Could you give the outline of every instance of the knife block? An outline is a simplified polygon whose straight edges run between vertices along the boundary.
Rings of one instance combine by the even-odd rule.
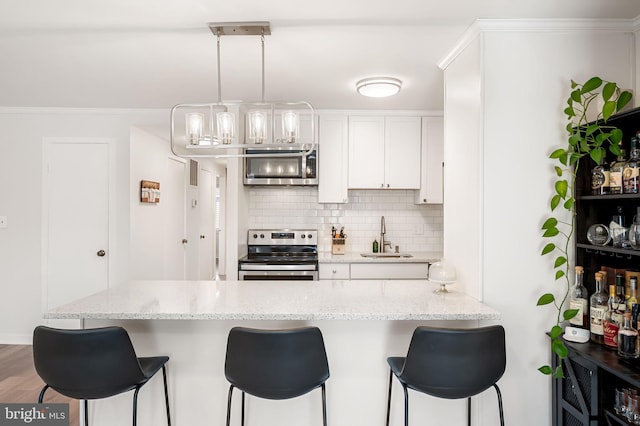
[[[345,238],[332,238],[332,254],[345,254]]]

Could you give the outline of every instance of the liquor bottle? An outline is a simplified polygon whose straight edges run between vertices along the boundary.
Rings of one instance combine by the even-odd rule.
[[[600,164],[596,165],[592,170],[591,180],[592,192],[593,195],[604,195],[609,194],[610,190],[610,171],[609,166],[606,162],[606,158],[602,156]]]
[[[588,292],[583,283],[584,270],[582,266],[575,266],[575,280],[574,285],[571,290],[569,301],[569,308],[578,310],[578,314],[569,320],[571,326],[586,329],[589,327],[588,306]]]
[[[630,147],[630,157],[625,166],[623,172],[623,193],[636,194],[640,192],[640,149],[638,137],[635,136],[631,138]]]
[[[633,309],[633,305],[637,305],[638,301],[637,296],[637,277],[633,276],[632,275],[629,279],[629,297],[627,300],[627,311],[632,313]]]
[[[618,332],[622,322],[623,312],[618,311],[618,301],[616,293],[616,285],[609,285],[609,291],[608,308],[603,322],[604,332],[604,343],[605,347],[615,350],[618,348]]]
[[[621,312],[621,318],[627,310],[627,305],[625,292],[625,288],[624,275],[622,274],[617,274],[615,283],[616,287],[617,310]],[[622,318],[619,319],[622,320]]]
[[[626,154],[624,149],[620,148],[621,153],[614,162],[610,165],[610,194],[623,194],[623,174],[624,168],[626,164],[625,156]]]
[[[604,289],[602,279],[602,275],[599,271],[595,273],[596,289],[595,293],[591,296],[590,303],[590,340],[596,343],[603,344],[604,342],[604,319],[608,310],[608,296]]]
[[[619,330],[618,341],[618,355],[623,358],[639,358],[638,345],[638,331],[633,327],[631,319],[631,313],[626,311],[622,325]]]

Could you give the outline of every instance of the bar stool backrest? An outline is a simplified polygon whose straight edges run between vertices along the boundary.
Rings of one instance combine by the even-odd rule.
[[[502,377],[506,367],[505,334],[502,325],[473,329],[453,329],[422,327],[417,327],[413,334],[402,373],[398,378],[410,388],[437,397],[450,399],[467,398],[482,392],[493,385]]]
[[[112,327],[78,330],[56,329],[38,325],[34,330],[33,339],[33,352],[36,371],[47,385],[64,395],[78,399],[95,399],[109,397],[133,389],[137,384],[146,380],[127,332],[122,327]]]
[[[321,386],[329,377],[329,368],[323,338],[320,330],[316,327],[307,327],[283,330],[265,330],[236,327],[229,331],[225,365],[225,376],[232,385],[249,394],[266,399],[287,399],[303,395]]]

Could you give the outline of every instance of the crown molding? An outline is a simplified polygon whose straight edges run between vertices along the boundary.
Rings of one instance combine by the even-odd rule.
[[[640,15],[634,19],[478,19],[466,30],[449,52],[437,63],[438,67],[444,70],[472,41],[479,37],[481,33],[488,32],[565,32],[569,31],[608,32],[635,32],[640,30]]]
[[[93,115],[128,115],[132,113],[159,113],[169,113],[170,108],[90,108],[68,107],[16,107],[0,106],[0,114],[22,114],[26,115],[31,114],[69,115],[76,115],[80,114]]]

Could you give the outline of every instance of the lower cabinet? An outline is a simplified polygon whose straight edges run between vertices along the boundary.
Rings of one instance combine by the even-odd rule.
[[[395,279],[427,279],[428,273],[429,263],[403,263],[319,263],[319,279],[349,279],[353,280],[378,279],[390,280]]]
[[[570,354],[564,361],[563,367],[565,379],[553,379],[552,394],[553,426],[631,425],[633,424],[614,412],[615,391],[618,388],[628,388],[637,389],[640,393],[640,360],[631,361],[620,359],[615,351],[608,349],[603,346],[589,342],[584,344],[566,342]],[[558,359],[554,354],[553,359],[553,368],[557,365]]]
[[[350,268],[348,263],[320,263],[319,266],[319,279],[344,279],[348,280],[350,277]]]

